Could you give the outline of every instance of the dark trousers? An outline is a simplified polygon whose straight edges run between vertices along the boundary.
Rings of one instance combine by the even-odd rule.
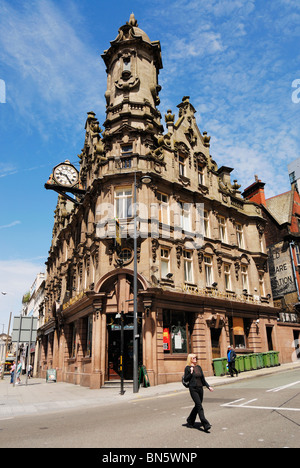
[[[191,397],[194,401],[195,405],[188,418],[188,423],[192,425],[194,424],[196,419],[198,413],[201,423],[205,426],[209,425],[209,423],[205,417],[203,408],[202,404],[203,400],[203,387],[191,387],[189,388]]]
[[[229,362],[228,365],[228,369],[231,376],[232,378],[235,372],[237,376],[238,374],[238,372],[235,367],[235,361],[231,362]]]

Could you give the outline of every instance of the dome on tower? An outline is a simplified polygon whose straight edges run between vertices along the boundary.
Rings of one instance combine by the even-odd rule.
[[[135,18],[134,13],[131,13],[130,18],[128,24],[132,26],[133,28],[134,36],[142,37],[143,40],[151,44],[150,38],[148,36],[143,30],[138,27],[138,24],[136,19]]]

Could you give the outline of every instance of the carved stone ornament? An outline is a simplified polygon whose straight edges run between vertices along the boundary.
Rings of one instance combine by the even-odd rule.
[[[204,252],[200,250],[198,252],[198,260],[199,270],[201,274],[202,272],[202,266],[204,258]]]
[[[196,152],[195,154],[194,152],[194,165],[196,170],[199,164],[203,166],[205,166],[207,163],[207,158],[204,154],[200,152]]]
[[[165,114],[165,120],[166,124],[174,124],[175,118],[175,114],[172,114],[172,110],[168,109],[167,112],[167,114]]]
[[[220,255],[217,259],[218,273],[220,278],[222,271],[223,260],[221,256]]]
[[[235,273],[237,281],[239,278],[239,271],[241,267],[240,263],[241,262],[237,261],[234,263],[235,269]]]
[[[127,79],[127,75],[125,75],[116,80],[115,82],[115,86],[120,90],[126,91],[127,90],[132,89],[139,85],[140,81],[140,79],[136,76],[129,76],[131,77]]]
[[[259,234],[260,239],[263,235],[265,231],[265,226],[261,223],[258,221],[257,224],[257,229],[259,233]]]
[[[177,246],[176,249],[177,266],[179,269],[181,265],[181,258],[183,250],[181,246]]]
[[[159,247],[159,243],[157,239],[152,239],[152,255],[153,263],[155,263],[157,258],[157,251]]]

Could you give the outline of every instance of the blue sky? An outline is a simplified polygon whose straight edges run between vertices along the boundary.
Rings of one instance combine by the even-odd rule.
[[[100,55],[117,36],[118,28],[129,20],[130,13],[134,12],[140,28],[146,32],[152,41],[160,39],[164,67],[159,76],[162,88],[160,110],[163,116],[169,108],[175,113],[183,95],[188,95],[196,110],[199,129],[211,135],[211,154],[218,164],[236,168],[232,175],[245,188],[253,182],[255,173],[266,183],[267,198],[290,189],[287,164],[300,156],[300,101],[293,99],[292,83],[300,78],[300,0],[176,0],[172,2],[165,0],[117,0],[110,2],[98,0],[0,0],[0,200],[1,205],[0,232],[0,291],[7,291],[7,296],[0,295],[0,333],[3,325],[7,326],[9,312],[20,313],[22,295],[29,289],[37,273],[44,270],[51,239],[56,195],[43,187],[55,165],[66,159],[78,164],[78,157],[84,142],[84,128],[87,112],[93,110],[102,124],[105,119],[106,72]],[[5,100],[3,94],[5,84]]]

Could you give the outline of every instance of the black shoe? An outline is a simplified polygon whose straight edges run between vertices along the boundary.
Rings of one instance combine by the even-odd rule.
[[[207,432],[211,429],[212,426],[209,424],[205,426],[204,427],[204,431]]]
[[[196,423],[190,423],[189,419],[188,421],[187,419],[187,427],[190,428],[194,428],[194,424]]]

